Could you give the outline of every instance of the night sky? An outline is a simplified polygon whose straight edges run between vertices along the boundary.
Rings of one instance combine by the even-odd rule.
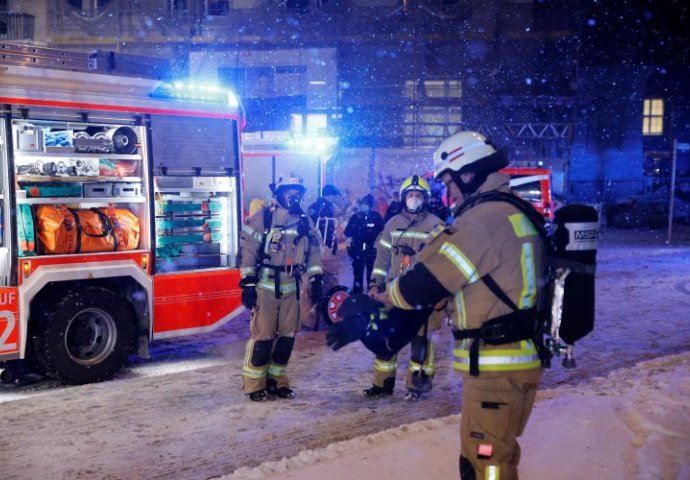
[[[690,61],[690,2],[685,1],[655,0],[638,0],[634,1],[600,0],[600,1],[584,1],[581,19],[584,23],[581,29],[583,35],[582,52],[582,63],[587,66],[593,66],[617,64],[640,64],[673,67],[687,66]]]

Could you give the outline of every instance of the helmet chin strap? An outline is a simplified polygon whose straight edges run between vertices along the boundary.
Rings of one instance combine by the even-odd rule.
[[[477,171],[479,172],[474,172],[475,174],[473,178],[468,182],[463,182],[461,178],[461,174],[457,172],[452,172],[452,177],[454,181],[458,186],[462,194],[466,197],[475,194],[478,189],[486,180],[488,175],[493,172],[487,171]]]

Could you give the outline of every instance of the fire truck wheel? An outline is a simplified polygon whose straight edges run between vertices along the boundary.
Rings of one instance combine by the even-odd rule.
[[[81,384],[106,380],[114,376],[125,364],[129,355],[133,352],[135,336],[135,323],[134,314],[130,305],[120,297],[109,290],[99,287],[88,287],[65,294],[52,311],[45,313],[41,341],[45,363],[48,368],[48,373],[66,383]]]
[[[343,302],[350,294],[350,289],[342,285],[337,285],[329,290],[322,300],[321,310],[323,318],[326,324],[330,326],[334,323],[337,323],[341,320],[337,313],[338,309]]]
[[[27,344],[25,361],[28,367],[34,372],[46,377],[49,372],[43,353],[42,336],[43,327],[41,322],[45,317],[45,311],[48,309],[41,303],[31,306],[31,319],[28,326],[27,339]]]

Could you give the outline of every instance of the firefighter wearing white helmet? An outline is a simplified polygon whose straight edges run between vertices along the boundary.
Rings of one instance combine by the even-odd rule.
[[[246,347],[243,369],[243,389],[252,401],[262,401],[274,395],[280,398],[294,398],[286,373],[286,368],[291,355],[299,325],[299,304],[300,284],[302,280],[309,282],[309,293],[312,304],[319,304],[321,295],[323,270],[320,253],[320,235],[301,208],[302,199],[306,190],[300,177],[290,174],[280,176],[275,184],[270,185],[275,200],[272,206],[266,207],[248,219],[240,232],[241,250],[240,270],[241,274],[242,302],[245,307],[251,310],[250,337]]]
[[[371,292],[384,291],[386,283],[409,269],[428,240],[430,233],[443,222],[427,209],[431,189],[427,181],[416,175],[403,180],[400,189],[400,197],[404,210],[387,221],[376,245],[376,256],[372,273],[372,281]],[[435,346],[427,336],[428,332],[440,329],[441,312],[434,312],[412,341],[406,381],[407,392],[405,398],[411,401],[419,399],[432,388],[432,381],[435,371]],[[396,378],[397,362],[397,355],[383,357],[377,356],[374,361],[373,374],[373,386],[362,391],[364,395],[369,398],[389,395],[393,393]]]
[[[498,171],[507,164],[506,155],[497,149],[481,134],[474,132],[460,132],[445,140],[434,153],[435,175],[446,184],[455,219],[453,225],[431,240],[419,256],[413,268],[387,284],[386,292],[374,297],[390,306],[408,309],[430,306],[449,296],[454,304],[453,332],[455,338],[454,367],[462,372],[464,377],[461,426],[460,478],[465,479],[493,478],[516,479],[520,450],[517,439],[522,433],[532,408],[542,372],[542,364],[535,335],[536,317],[535,307],[540,288],[544,245],[538,226],[530,220],[525,212],[509,201],[513,199],[508,177]]]

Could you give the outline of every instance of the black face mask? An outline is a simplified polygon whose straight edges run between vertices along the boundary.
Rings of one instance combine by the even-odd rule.
[[[461,180],[459,174],[453,179],[456,181],[461,192],[465,196],[469,196],[474,194],[477,190],[486,180],[488,176],[491,172],[487,171],[480,171],[476,172],[472,180],[466,183]]]
[[[297,195],[287,198],[287,203],[288,213],[295,215],[301,215],[304,213],[301,207],[301,198]]]

